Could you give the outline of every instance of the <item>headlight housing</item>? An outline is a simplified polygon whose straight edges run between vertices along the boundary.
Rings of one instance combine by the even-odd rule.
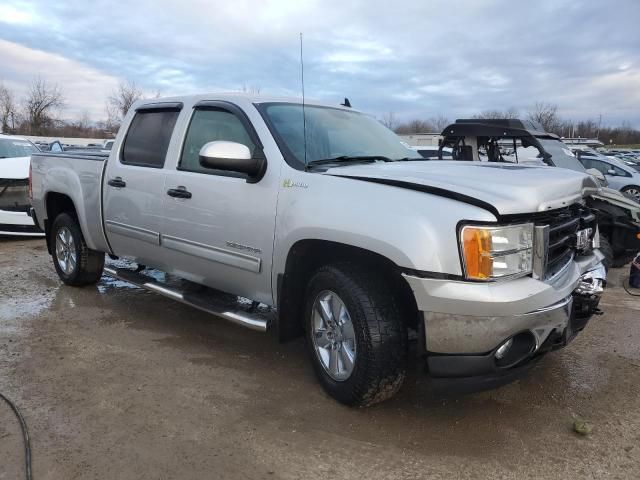
[[[532,272],[533,262],[533,237],[534,225],[529,223],[515,225],[499,226],[465,225],[460,228],[459,237],[464,275],[467,279],[488,281],[501,278],[526,275]]]

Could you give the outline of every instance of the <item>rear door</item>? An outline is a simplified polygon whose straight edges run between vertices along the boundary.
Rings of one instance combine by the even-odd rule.
[[[137,109],[132,119],[125,138],[117,152],[113,152],[107,167],[103,189],[103,202],[106,235],[114,254],[143,264],[160,268],[164,266],[160,244],[161,214],[165,177],[164,167],[174,128],[182,106],[178,103],[158,103],[144,106]]]
[[[222,140],[243,143],[255,155],[263,155],[263,146],[245,112],[234,104],[227,102],[203,101],[194,106],[179,153],[177,165],[168,168],[163,203],[164,225],[162,231],[162,241],[169,272],[193,281],[269,304],[272,300],[271,271],[279,172],[273,165],[267,167],[264,177],[258,183],[248,183],[245,176],[231,172],[203,168],[199,162],[199,151],[205,143]],[[175,196],[176,189],[185,195]]]

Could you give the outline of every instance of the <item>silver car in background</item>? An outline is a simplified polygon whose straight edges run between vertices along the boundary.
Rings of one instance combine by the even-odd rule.
[[[633,198],[640,203],[640,172],[632,165],[630,165],[614,157],[601,155],[596,152],[586,151],[580,151],[578,157],[580,161],[586,169],[595,169],[601,172],[605,177],[608,183],[609,187],[620,191]]]

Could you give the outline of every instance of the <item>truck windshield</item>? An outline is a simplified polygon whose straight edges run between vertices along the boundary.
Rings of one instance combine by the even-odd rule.
[[[542,138],[538,137],[537,139],[547,153],[551,154],[551,160],[555,166],[582,172],[586,171],[584,167],[577,158],[565,144],[561,141],[549,138]]]
[[[305,105],[304,120],[302,104],[278,103],[260,105],[263,113],[275,134],[285,155],[301,166],[305,165],[305,150],[304,131],[306,122],[306,163],[319,160],[343,157],[385,157],[391,160],[396,160],[417,157],[416,153],[403,145],[398,136],[373,118],[361,113],[336,108]]]
[[[18,139],[10,139],[4,138],[0,140],[0,159],[5,158],[26,157],[39,151],[35,146],[26,140]]]

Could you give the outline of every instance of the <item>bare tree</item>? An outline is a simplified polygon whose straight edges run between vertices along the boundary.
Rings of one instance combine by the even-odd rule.
[[[391,130],[394,130],[396,126],[396,122],[395,115],[393,111],[390,111],[382,115],[381,122],[385,127],[386,127]]]
[[[558,108],[556,104],[549,104],[542,102],[536,102],[533,108],[528,113],[529,120],[539,123],[546,132],[557,132],[561,127],[561,123],[557,111]]]
[[[440,132],[451,123],[448,118],[441,114],[438,115],[430,118],[429,121],[433,128],[436,132]]]
[[[143,92],[137,86],[134,81],[129,80],[125,82],[120,82],[118,86],[111,96],[108,97],[106,107],[109,123],[119,124],[135,102],[143,97]]]
[[[434,128],[430,122],[422,120],[415,119],[410,121],[406,123],[400,124],[395,130],[396,133],[401,134],[410,134],[429,133],[433,132]]]
[[[121,117],[119,111],[112,105],[107,101],[105,107],[106,117],[104,129],[108,131],[117,131],[119,127],[121,121]]]
[[[261,91],[261,87],[257,86],[247,85],[245,82],[239,90],[243,93],[247,93],[253,95],[259,95]]]
[[[509,107],[506,111],[498,110],[487,110],[483,111],[478,114],[474,115],[473,118],[482,119],[515,119],[519,117],[519,112],[517,108],[513,107]]]
[[[81,131],[85,130],[89,130],[91,127],[91,123],[92,123],[89,112],[85,110],[84,110],[81,115],[79,119],[75,121],[72,125]]]
[[[0,82],[0,132],[7,133],[15,128],[15,118],[17,113],[17,109],[13,93]]]
[[[46,127],[54,123],[54,113],[58,110],[64,107],[65,101],[62,92],[56,84],[51,85],[39,77],[31,82],[24,104],[25,115],[30,132],[37,134],[41,134]]]

